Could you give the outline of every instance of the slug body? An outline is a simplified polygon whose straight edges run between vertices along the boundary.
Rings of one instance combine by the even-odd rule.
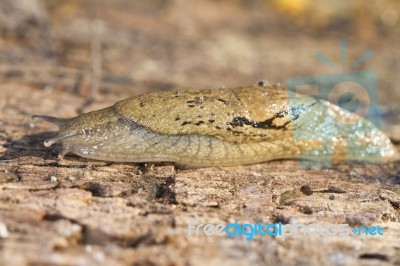
[[[60,129],[58,135],[44,142],[46,147],[60,141],[63,147],[59,158],[70,152],[86,158],[119,162],[160,162],[164,161],[196,166],[233,165],[257,163],[277,159],[293,159],[300,158],[312,160],[332,160],[332,156],[337,161],[372,161],[378,153],[381,161],[391,161],[399,159],[399,154],[388,138],[370,122],[331,103],[306,96],[301,97],[299,101],[289,103],[286,91],[272,87],[254,86],[231,89],[213,89],[197,91],[188,91],[184,90],[148,93],[120,101],[110,107],[68,119],[63,119],[45,116],[34,117],[57,124]],[[341,118],[352,123],[336,123],[335,116]],[[331,148],[323,149],[326,135]],[[352,149],[354,143],[361,144]]]

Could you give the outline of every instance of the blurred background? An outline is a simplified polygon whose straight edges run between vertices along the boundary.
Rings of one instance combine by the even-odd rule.
[[[116,100],[148,91],[179,87],[196,88],[227,87],[253,84],[260,79],[283,84],[288,78],[317,75],[362,69],[374,69],[377,73],[381,104],[396,107],[400,94],[400,53],[399,49],[400,33],[400,2],[393,0],[318,1],[304,0],[200,0],[193,1],[175,0],[155,0],[139,1],[117,0],[113,1],[99,0],[1,0],[0,5],[0,78],[2,83],[23,83],[40,90],[69,92],[97,102]],[[354,69],[349,67],[366,49],[371,49],[374,55]],[[347,38],[348,46],[345,64],[341,65],[339,42],[341,38]],[[338,66],[333,68],[318,61],[315,56],[318,51],[324,54]]]

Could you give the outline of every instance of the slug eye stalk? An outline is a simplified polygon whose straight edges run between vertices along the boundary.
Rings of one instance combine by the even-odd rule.
[[[35,115],[33,116],[32,117],[33,121],[44,121],[49,122],[55,124],[61,129],[66,123],[69,119],[59,118],[48,116]],[[66,132],[58,135],[52,138],[48,139],[44,141],[44,145],[45,147],[49,147],[55,143],[59,142],[64,139],[77,135],[78,135],[78,131],[72,131],[70,132]]]

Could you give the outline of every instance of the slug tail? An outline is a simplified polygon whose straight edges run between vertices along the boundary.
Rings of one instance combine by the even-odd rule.
[[[68,119],[54,117],[50,116],[34,115],[32,117],[33,121],[44,121],[49,122],[55,124],[60,127],[65,124],[65,123]]]

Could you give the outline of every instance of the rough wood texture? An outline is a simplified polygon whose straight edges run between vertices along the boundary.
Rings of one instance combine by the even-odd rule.
[[[61,1],[48,7],[48,18],[32,15],[38,26],[28,27],[21,22],[23,33],[13,26],[2,30],[0,81],[0,265],[244,265],[280,264],[291,265],[379,265],[400,264],[400,163],[376,165],[337,165],[331,169],[304,169],[295,161],[278,161],[248,166],[192,169],[163,164],[156,166],[92,161],[69,155],[62,161],[55,160],[60,147],[45,148],[42,141],[54,135],[55,127],[46,123],[32,124],[31,114],[43,114],[65,117],[111,105],[117,100],[151,90],[161,90],[178,86],[195,87],[236,86],[253,83],[258,79],[267,78],[276,81],[303,74],[321,74],[320,66],[312,57],[317,50],[337,51],[337,37],[327,29],[323,39],[316,41],[303,33],[289,33],[290,27],[278,23],[283,19],[262,2],[249,6],[240,2],[220,1],[214,5],[207,1],[167,1],[163,4],[154,0],[142,5],[129,1],[99,1],[96,8],[83,1]],[[225,224],[236,221],[243,223],[272,222],[313,224],[317,223],[348,224],[352,227],[378,225],[383,227],[384,236],[291,236],[284,238],[257,235],[252,241],[224,236],[188,235],[188,224]],[[377,50],[373,65],[379,74],[381,101],[388,107],[398,104],[398,86],[400,66],[396,43],[362,34],[349,43],[364,40],[347,51],[356,58],[366,47]],[[396,29],[386,29],[386,34],[376,30],[372,35],[388,34],[388,39]]]

